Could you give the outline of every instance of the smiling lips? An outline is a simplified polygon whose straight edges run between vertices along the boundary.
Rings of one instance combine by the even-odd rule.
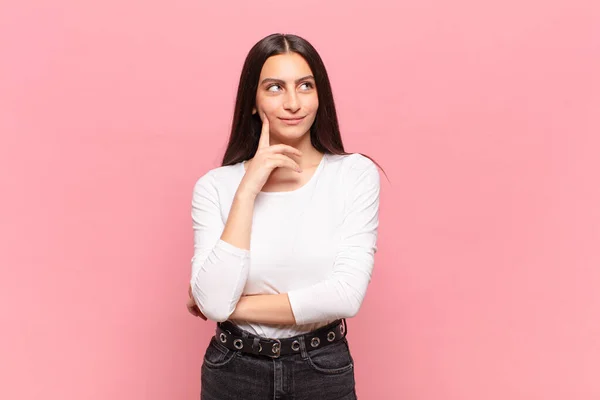
[[[278,118],[281,120],[286,124],[289,125],[296,125],[300,123],[305,117],[301,117],[299,118],[289,118],[291,119],[285,118]]]

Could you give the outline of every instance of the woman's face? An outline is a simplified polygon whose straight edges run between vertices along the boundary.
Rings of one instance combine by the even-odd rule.
[[[261,111],[267,114],[270,125],[270,134],[277,139],[286,141],[298,139],[308,132],[315,119],[318,106],[318,96],[312,71],[303,57],[296,53],[289,53],[269,57],[264,64],[261,71],[255,102],[256,106],[252,113],[258,112],[262,120]]]

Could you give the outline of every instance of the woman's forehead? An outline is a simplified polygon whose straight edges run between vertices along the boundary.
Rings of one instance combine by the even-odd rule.
[[[293,81],[303,76],[312,75],[312,72],[308,64],[303,57],[296,53],[288,53],[269,57],[264,64],[261,71],[261,80],[265,78],[274,78],[286,81]]]

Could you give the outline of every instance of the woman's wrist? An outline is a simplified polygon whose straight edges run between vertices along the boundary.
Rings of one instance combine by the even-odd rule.
[[[235,194],[234,198],[234,202],[237,198],[241,201],[249,201],[254,202],[256,198],[257,195],[249,190],[247,190],[241,187],[239,187]]]

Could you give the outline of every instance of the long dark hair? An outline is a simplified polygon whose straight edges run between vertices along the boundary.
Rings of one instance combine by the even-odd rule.
[[[311,143],[315,149],[322,153],[342,155],[352,154],[345,152],[342,141],[331,86],[324,63],[315,48],[306,40],[296,35],[288,34],[271,34],[258,42],[252,47],[247,56],[242,69],[238,87],[231,132],[225,153],[222,162],[222,166],[231,165],[252,158],[257,150],[262,123],[258,114],[252,114],[259,82],[260,75],[263,65],[270,56],[288,53],[297,53],[305,59],[313,73],[316,85],[319,105],[316,113],[316,117],[310,129],[310,135]],[[383,172],[383,168],[369,156],[359,153],[372,160]]]

